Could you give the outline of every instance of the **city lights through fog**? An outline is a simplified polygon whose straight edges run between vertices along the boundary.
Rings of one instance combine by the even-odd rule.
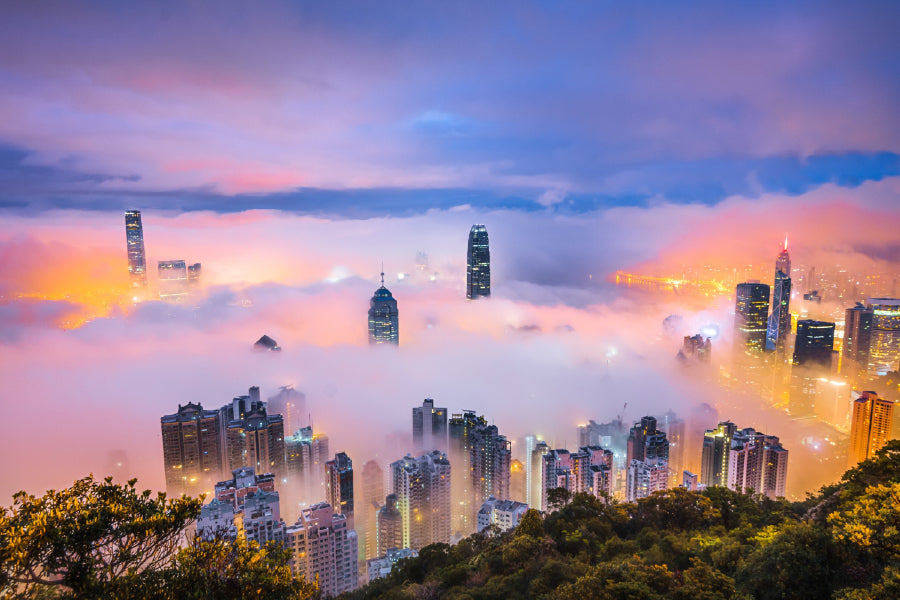
[[[207,494],[203,523],[235,529],[246,500],[295,542],[319,525],[346,542],[358,561],[388,556],[373,537],[376,518],[399,549],[459,539],[483,524],[514,524],[528,506],[546,510],[556,487],[625,502],[665,489],[723,485],[799,501],[900,433],[900,396],[900,271],[900,141],[897,6],[866,10],[828,5],[677,7],[668,3],[605,5],[359,3],[355,9],[279,2],[256,8],[238,3],[174,7],[7,3],[0,12],[0,157],[0,368],[4,414],[0,450],[8,457],[0,484],[0,498],[64,488],[89,473],[171,493]],[[350,572],[327,583],[333,593],[356,586]]]

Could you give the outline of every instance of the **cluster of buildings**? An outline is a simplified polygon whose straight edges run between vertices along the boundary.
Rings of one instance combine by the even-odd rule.
[[[176,302],[188,296],[199,287],[201,274],[201,263],[188,264],[184,259],[177,260],[158,261],[157,267],[158,271],[159,298]],[[148,287],[147,270],[141,212],[137,210],[130,210],[125,212],[126,242],[127,246],[128,266],[132,287],[139,291]]]

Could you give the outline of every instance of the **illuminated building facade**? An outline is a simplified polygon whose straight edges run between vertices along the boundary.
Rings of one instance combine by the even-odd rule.
[[[435,449],[443,451],[447,450],[448,420],[448,413],[446,408],[435,407],[433,399],[426,398],[421,407],[412,407],[412,432],[414,449],[418,452],[428,452]]]
[[[388,576],[391,572],[396,564],[402,559],[418,557],[418,552],[407,548],[400,549],[395,547],[387,550],[385,554],[380,557],[367,560],[366,575],[369,583],[378,579]]]
[[[750,427],[734,432],[729,451],[727,487],[737,491],[752,490],[757,493],[764,494],[773,499],[785,496],[788,452],[781,445],[778,438],[774,436],[768,436]]]
[[[221,475],[223,467],[220,435],[219,412],[212,410],[204,410],[200,404],[189,403],[185,405],[179,405],[176,413],[164,416],[160,419],[167,492],[173,497],[183,494],[195,495],[210,490]]]
[[[651,416],[645,416],[631,428],[627,443],[626,501],[633,501],[657,491],[669,489],[669,442],[665,433],[657,428],[657,419]]]
[[[251,467],[261,473],[273,473],[277,476],[286,475],[286,462],[283,420],[282,415],[268,414],[264,405],[260,404],[240,418],[232,420],[227,426],[228,461],[230,470],[242,467]]]
[[[890,437],[893,422],[894,402],[883,398],[879,398],[875,391],[865,391],[853,404],[851,422],[850,444],[848,455],[848,468],[852,468],[858,463],[874,456],[875,452],[884,446]]]
[[[242,468],[234,471],[231,479],[219,482],[215,486],[214,497],[208,504],[202,507],[200,517],[197,522],[197,532],[203,538],[210,539],[223,534],[231,539],[240,536],[263,545],[270,541],[283,543],[285,526],[281,518],[279,495],[275,488],[272,474],[257,475],[252,468]]]
[[[445,453],[436,450],[415,458],[409,455],[391,464],[392,493],[397,496],[397,508],[400,512],[403,529],[403,546],[418,550],[427,545],[435,543],[449,543],[451,534],[451,466]]]
[[[860,371],[865,372],[868,368],[874,317],[874,311],[858,302],[855,307],[846,309],[845,316],[844,338],[841,351],[842,355],[841,372],[846,374],[850,377],[855,377]]]
[[[900,299],[886,298],[871,298],[868,302],[869,308],[873,314],[873,323],[869,355],[869,377],[875,377],[881,376],[893,371],[900,370]]]
[[[798,320],[797,325],[797,332],[793,357],[793,364],[801,366],[816,366],[830,368],[832,361],[833,344],[834,340],[835,323],[812,320]]]
[[[280,414],[283,416],[285,432],[295,432],[302,427],[305,421],[306,409],[306,397],[304,393],[298,391],[292,386],[281,386],[275,396],[269,397],[267,401],[267,410],[274,414]]]
[[[470,468],[470,476],[472,484],[472,505],[478,507],[490,497],[494,497],[501,500],[509,500],[511,471],[511,445],[505,436],[500,435],[497,427],[493,425],[479,425],[469,430]],[[466,475],[457,472],[457,477]]]
[[[327,497],[324,477],[325,465],[330,456],[328,435],[320,433],[314,433],[312,427],[308,426],[300,429],[293,435],[286,438],[284,442],[285,450],[285,466],[288,479],[296,488],[301,500],[310,503],[318,502]]]
[[[738,284],[736,288],[735,321],[735,329],[736,345],[748,352],[757,353],[761,352],[766,348],[767,320],[770,293],[770,287],[765,284],[749,282]]]
[[[361,542],[360,553],[367,559],[377,557],[377,536],[376,515],[385,496],[384,481],[384,471],[375,460],[369,460],[362,467],[362,497],[357,504],[356,514],[357,524],[356,529],[358,533],[362,532],[364,539],[364,543]]]
[[[613,453],[598,446],[581,447],[578,452],[572,453],[565,449],[548,450],[540,454],[541,462],[541,488],[540,505],[535,507],[545,511],[549,509],[548,492],[561,487],[572,494],[584,492],[605,500],[612,493],[612,477]],[[538,455],[537,447],[534,455]]]
[[[465,411],[461,413],[454,413],[448,423],[448,453],[449,459],[454,468],[455,475],[451,483],[452,523],[453,531],[466,536],[475,531],[476,524],[474,520],[476,507],[472,498],[474,491],[472,473],[472,432],[478,427],[487,427],[487,420],[482,416],[477,416],[474,411]]]
[[[159,289],[160,298],[168,300],[177,300],[187,296],[189,292],[188,285],[188,277],[186,264],[184,260],[173,260],[171,261],[158,261],[158,267]]]
[[[368,314],[368,338],[370,344],[399,344],[399,327],[398,306],[390,291],[384,285],[384,273],[381,273],[381,284],[371,299]]]
[[[527,486],[526,481],[525,465],[522,461],[515,459],[511,461],[510,470],[510,499],[520,502],[525,503]]]
[[[791,319],[790,314],[790,298],[792,284],[790,266],[790,258],[787,251],[787,240],[785,245],[776,262],[776,271],[771,301],[771,313],[768,320],[766,340],[766,349],[770,351],[779,350],[784,350],[786,339],[790,332]]]
[[[351,529],[346,516],[335,512],[328,503],[318,503],[302,511],[299,521],[286,529],[286,545],[292,552],[289,563],[292,573],[296,576],[301,576],[312,582],[317,581],[319,591],[324,598],[332,597],[355,590],[358,586],[359,575],[358,558],[358,541],[356,532]]]
[[[352,462],[346,453],[340,452],[335,455],[334,459],[325,463],[326,499],[335,511],[346,516],[350,528],[354,529],[354,505],[353,472]]]
[[[389,494],[385,499],[384,505],[376,512],[376,548],[374,556],[384,556],[392,548],[403,548],[403,516],[398,508],[398,497],[394,494]]]
[[[128,266],[132,284],[133,287],[146,287],[147,283],[146,260],[142,224],[141,212],[137,210],[130,210],[125,212],[126,239],[127,246]]]
[[[544,510],[544,493],[545,487],[543,479],[544,475],[543,470],[543,461],[545,456],[549,454],[550,450],[548,444],[544,441],[537,441],[530,455],[531,469],[532,474],[531,481],[531,485],[528,490],[529,498],[528,502],[529,506],[540,510]]]
[[[491,293],[490,262],[490,255],[488,234],[486,228],[483,224],[472,225],[469,235],[467,257],[467,287],[466,298],[475,299],[479,297],[489,297]]]
[[[195,263],[187,266],[187,272],[188,288],[193,289],[199,287],[201,280],[201,274],[202,270],[201,263]]]
[[[700,483],[706,486],[726,486],[728,481],[730,448],[732,438],[737,430],[736,425],[729,421],[719,423],[715,430],[707,430],[704,434],[701,462]]]

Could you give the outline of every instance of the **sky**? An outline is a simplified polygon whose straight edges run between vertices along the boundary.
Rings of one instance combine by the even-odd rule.
[[[478,408],[513,438],[542,427],[553,441],[572,444],[576,422],[615,417],[628,397],[627,419],[669,408],[686,414],[719,394],[670,365],[679,341],[660,325],[668,314],[682,314],[687,334],[711,321],[730,328],[730,301],[638,297],[610,283],[617,269],[668,277],[695,265],[751,266],[764,278],[787,234],[795,264],[896,273],[900,257],[900,8],[896,3],[764,2],[459,2],[79,3],[38,1],[0,6],[0,161],[0,379],[4,384],[1,451],[9,457],[23,444],[38,448],[32,460],[8,466],[0,484],[0,501],[23,487],[35,493],[108,468],[112,451],[124,452],[135,475],[149,486],[163,485],[158,418],[190,400],[216,407],[257,384],[265,395],[290,382],[306,392],[315,421],[358,462],[387,451],[371,430],[405,432],[410,407],[428,395],[452,409]],[[132,302],[126,270],[122,210],[142,210],[149,265],[175,257],[203,263],[204,294],[189,306]],[[382,265],[401,310],[401,347],[388,352],[366,346],[365,313]],[[466,233],[473,223],[486,223],[491,241],[494,296],[489,302],[464,302]],[[285,347],[278,357],[254,355],[248,346],[266,332]],[[793,493],[824,482],[797,477]],[[425,273],[414,266],[420,250],[430,257]],[[780,424],[780,415],[761,413],[746,416]],[[24,425],[37,413],[41,426]]]

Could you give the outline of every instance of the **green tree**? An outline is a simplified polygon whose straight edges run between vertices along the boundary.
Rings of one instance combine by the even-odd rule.
[[[99,482],[89,476],[75,482],[72,487],[59,491],[50,490],[41,498],[21,492],[15,494],[13,507],[3,509],[0,519],[0,577],[5,588],[24,596],[33,594],[38,587],[52,586],[70,590],[77,597],[98,596],[106,583],[124,576],[133,577],[140,572],[157,570],[167,565],[181,541],[186,527],[199,513],[203,500],[189,498],[167,499],[163,492],[152,498],[150,490],[137,492],[134,478],[125,485],[114,484],[111,477]]]

